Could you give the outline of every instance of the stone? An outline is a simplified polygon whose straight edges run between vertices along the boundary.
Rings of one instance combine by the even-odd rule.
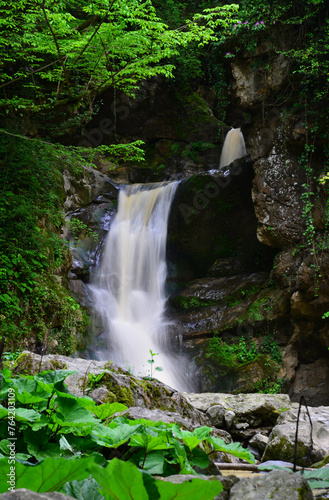
[[[266,158],[261,158],[254,163],[255,177],[253,182],[252,197],[254,203],[255,213],[258,221],[257,236],[258,240],[264,244],[281,249],[298,242],[302,239],[305,228],[305,221],[302,216],[303,212],[303,204],[302,200],[304,176],[306,174],[299,169],[298,164],[294,157],[290,156],[283,152],[275,145]],[[282,167],[283,163],[285,166],[284,170]]]
[[[299,365],[296,372],[295,379],[289,391],[290,399],[295,402],[299,401],[301,396],[304,396],[308,405],[312,406],[329,405],[329,393],[328,389],[329,385],[329,371],[328,360],[325,358],[319,358],[313,363],[305,364],[303,363]]]
[[[39,493],[23,488],[13,491],[7,492],[0,494],[0,499],[3,500],[62,500],[69,500],[74,498],[58,492],[53,492]]]
[[[292,405],[288,395],[284,394],[263,394],[259,393],[251,394],[241,394],[237,395],[216,393],[203,393],[199,394],[189,393],[183,393],[192,405],[197,409],[205,412],[213,405],[220,405],[227,411],[232,411],[235,415],[234,422],[239,423],[247,422],[250,425],[254,425],[255,419],[260,418],[263,426],[271,422],[276,422],[283,409],[289,409]]]
[[[212,425],[216,427],[221,428],[222,425],[224,420],[225,409],[220,405],[214,405],[209,408],[206,413]]]
[[[324,459],[329,453],[329,430],[328,426],[329,418],[329,407],[308,407],[312,423],[312,429],[311,427],[306,409],[301,407],[298,431],[297,450],[297,465],[304,466],[309,466]],[[298,405],[293,402],[293,408],[283,412],[279,418],[271,433],[261,461],[274,460],[284,460],[290,462],[294,462],[295,436],[296,432]]]
[[[264,452],[264,451],[269,440],[269,437],[259,433],[257,433],[250,439],[249,444],[250,445],[256,448],[262,452]]]
[[[65,379],[69,392],[77,396],[93,395],[97,402],[103,401],[107,397],[109,402],[117,401],[129,407],[135,406],[152,409],[159,408],[166,411],[179,413],[183,418],[188,418],[195,427],[206,425],[211,427],[210,421],[204,413],[194,408],[184,396],[184,395],[155,379],[151,381],[136,377],[109,361],[99,361],[56,355],[47,355],[41,356],[24,350],[17,359],[14,366],[16,373],[26,373],[34,375],[44,370],[64,369],[78,372],[69,376]],[[88,374],[98,375],[104,373],[99,383],[99,387],[90,386]],[[102,390],[96,391],[101,386]]]
[[[312,500],[313,496],[312,491],[306,480],[302,475],[287,471],[276,470],[278,471],[272,471],[266,474],[255,474],[255,476],[250,478],[243,478],[231,488],[229,500],[286,500]]]
[[[81,166],[79,170],[74,173],[72,171],[64,170],[63,174],[64,184],[64,190],[66,195],[66,199],[64,203],[64,208],[65,212],[71,212],[80,207],[87,205],[96,200],[103,193],[111,194],[116,197],[117,195],[117,189],[107,176],[93,168]]]
[[[152,410],[147,408],[134,407],[130,407],[129,409],[123,412],[120,412],[119,416],[125,416],[131,420],[136,420],[143,419],[156,421],[160,421],[166,423],[172,424],[177,423],[181,429],[182,428],[191,432],[200,425],[187,418],[183,418],[179,413],[166,411],[166,412],[159,409]]]
[[[236,60],[231,64],[233,77],[235,81],[233,85],[233,89],[237,98],[239,99],[240,105],[243,109],[248,109],[263,101],[266,95],[270,94],[271,91],[278,90],[286,79],[289,69],[289,61],[281,54],[275,56],[271,56],[270,71],[261,70],[256,63],[258,57],[254,57],[255,61],[252,65],[249,58],[246,60]],[[262,77],[259,76],[262,72]]]
[[[226,411],[225,412],[224,417],[227,428],[229,429],[231,428],[234,421],[235,415],[236,414],[233,411],[229,410]]]

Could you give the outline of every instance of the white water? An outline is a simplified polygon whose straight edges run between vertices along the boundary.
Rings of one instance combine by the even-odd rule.
[[[247,155],[247,153],[244,138],[240,128],[232,129],[226,135],[222,150],[219,166],[220,169],[228,165],[238,158],[241,158]]]
[[[105,245],[103,259],[97,277],[96,283],[92,288],[95,301],[95,309],[101,319],[107,338],[106,347],[98,354],[101,359],[109,359],[140,376],[150,376],[151,365],[153,371],[152,376],[179,390],[187,390],[183,381],[184,375],[180,373],[181,363],[170,355],[166,329],[168,325],[164,318],[165,301],[166,257],[167,224],[171,203],[178,183],[173,182],[149,185],[129,185],[120,190],[117,214],[111,226]],[[151,359],[150,350],[160,355],[155,356],[153,365],[147,362]],[[155,371],[154,367],[161,367],[163,371]]]

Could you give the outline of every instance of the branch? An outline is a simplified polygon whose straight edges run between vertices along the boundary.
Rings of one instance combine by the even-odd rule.
[[[66,70],[64,61],[60,50],[56,36],[49,22],[45,8],[44,0],[43,1],[42,5],[41,3],[41,8],[44,14],[45,19],[48,26],[53,37],[54,41],[63,70],[67,87],[70,98],[72,95],[68,77],[68,74]]]
[[[2,88],[13,83],[26,77],[30,76],[35,73],[43,70],[52,65],[58,63],[56,62],[60,62],[60,59],[58,59],[42,67],[35,70],[29,74],[27,75],[23,75],[4,84],[0,85],[0,88]]]
[[[77,55],[72,64],[72,66],[73,68],[76,62],[77,62],[88,47],[90,44],[95,35],[97,34],[101,26],[104,22],[113,5],[115,1],[116,0],[112,0],[112,1],[106,13],[95,30],[86,44],[82,49],[78,55]],[[68,75],[70,74],[71,70],[69,70]]]

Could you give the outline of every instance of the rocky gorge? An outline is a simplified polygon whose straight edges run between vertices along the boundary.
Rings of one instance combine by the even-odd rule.
[[[167,250],[169,275],[167,280],[169,293],[167,315],[174,323],[171,335],[180,339],[181,348],[189,354],[192,364],[198,371],[197,390],[239,392],[283,390],[296,402],[302,394],[311,405],[328,404],[328,324],[324,317],[328,304],[328,270],[326,191],[319,183],[312,195],[312,207],[305,201],[308,191],[315,188],[308,184],[307,173],[298,160],[307,139],[307,130],[302,126],[303,115],[269,104],[287,85],[287,62],[283,56],[272,56],[272,74],[256,66],[268,49],[264,45],[248,59],[235,60],[231,67],[231,108],[224,126],[215,115],[216,99],[210,86],[198,85],[185,94],[184,105],[164,78],[143,85],[134,102],[122,95],[116,97],[116,137],[126,140],[141,138],[146,142],[146,166],[129,163],[117,167],[100,160],[99,171],[85,170],[77,176],[64,171],[66,200],[64,205],[68,218],[76,217],[99,234],[100,244],[96,243],[82,232],[73,252],[74,258],[69,274],[68,286],[80,303],[90,311],[91,306],[86,285],[100,257],[102,242],[115,211],[118,189],[121,184],[179,179],[180,185],[175,196],[169,221]],[[220,170],[218,164],[223,137],[229,126],[240,126],[244,134],[248,156]],[[103,126],[111,121],[107,106],[103,106],[82,137],[84,141],[111,143],[114,130]],[[247,349],[255,351],[254,359],[246,359],[234,366],[228,366],[221,358],[220,348],[238,344],[242,337]],[[209,341],[218,338],[217,351],[209,347]],[[321,172],[322,160],[318,157],[314,168]],[[308,231],[312,231],[312,243],[307,238]],[[277,357],[270,343],[276,346]]]

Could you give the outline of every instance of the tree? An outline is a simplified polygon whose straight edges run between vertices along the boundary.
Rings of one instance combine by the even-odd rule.
[[[208,9],[179,29],[171,29],[159,19],[150,0],[95,0],[88,4],[80,0],[19,0],[15,2],[0,0],[0,57],[2,69],[0,80],[3,96],[0,102],[0,108],[38,110],[55,106],[64,100],[89,101],[109,87],[118,88],[130,95],[141,81],[156,75],[172,76],[173,66],[169,59],[177,53],[179,47],[195,40],[202,44],[208,43],[218,27],[227,27],[237,6],[233,5]]]

